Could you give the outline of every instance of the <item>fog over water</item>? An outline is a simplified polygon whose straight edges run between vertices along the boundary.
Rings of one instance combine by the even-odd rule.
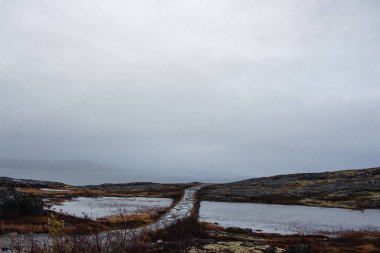
[[[334,1],[200,1],[97,1],[20,0],[22,1],[0,1],[0,158],[43,160],[85,160],[102,165],[89,172],[81,165],[71,172],[65,168],[52,166],[46,170],[0,166],[0,176],[37,177],[76,184],[114,181],[190,181],[194,180],[224,181],[286,173],[372,167],[380,165],[380,15],[380,1]]]

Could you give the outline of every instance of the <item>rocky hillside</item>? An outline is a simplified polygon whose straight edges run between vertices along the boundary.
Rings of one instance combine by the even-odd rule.
[[[354,209],[373,208],[380,208],[380,167],[375,168],[356,170],[345,170],[333,172],[313,173],[306,173],[274,176],[270,177],[257,178],[236,182],[224,184],[211,185],[203,189],[201,193],[202,200],[241,202],[271,203],[282,204],[295,204],[316,206],[350,208]]]

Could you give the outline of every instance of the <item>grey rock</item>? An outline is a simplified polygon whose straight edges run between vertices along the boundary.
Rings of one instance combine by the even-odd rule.
[[[242,242],[240,245],[243,247],[254,247],[254,244],[250,242]]]

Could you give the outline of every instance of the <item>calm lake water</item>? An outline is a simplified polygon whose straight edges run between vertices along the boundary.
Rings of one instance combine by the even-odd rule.
[[[268,233],[293,234],[297,233],[306,234],[318,234],[322,231],[329,232],[334,232],[342,230],[358,230],[367,229],[380,231],[380,210],[371,209],[360,211],[335,208],[326,208],[302,206],[290,205],[280,205],[247,203],[238,203],[218,202],[202,201],[200,209],[200,220],[211,223],[217,223],[224,227],[231,227],[250,228],[254,230],[261,230]]]
[[[119,214],[118,207],[121,207],[123,210],[123,214],[129,213],[144,212],[151,210],[151,209],[164,208],[170,207],[172,203],[172,199],[166,198],[155,198],[135,197],[131,198],[121,197],[103,197],[95,198],[83,197],[79,197],[68,201],[66,201],[61,205],[53,205],[48,209],[58,212],[63,213],[82,218],[87,217],[94,219],[101,218],[105,217]]]

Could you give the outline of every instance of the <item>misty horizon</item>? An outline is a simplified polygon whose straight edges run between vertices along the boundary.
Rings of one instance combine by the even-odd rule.
[[[76,180],[104,183],[108,175],[110,180],[139,181],[147,179],[174,181],[207,181],[222,182],[282,174],[376,167],[380,166],[380,87],[379,83],[380,61],[380,2],[374,1],[253,1],[231,1],[151,2],[144,1],[63,1],[4,1],[0,3],[0,151],[0,158],[60,161],[91,161],[96,165],[79,165]],[[40,170],[37,165],[32,176],[70,180],[66,167]],[[0,168],[0,176],[25,176],[16,169]],[[88,178],[88,166],[99,175]]]
[[[277,176],[286,174],[270,174],[260,175],[240,176],[229,174],[220,175],[206,172],[200,175],[195,175],[194,171],[190,171],[180,174],[153,172],[146,170],[126,170],[122,168],[114,167],[85,160],[47,160],[25,159],[5,159],[0,157],[0,168],[1,176],[17,179],[25,179],[60,182],[70,185],[92,185],[112,183],[152,182],[157,183],[189,183],[193,182],[214,183],[227,183],[254,178]],[[316,170],[312,173],[346,170],[369,169],[367,168],[343,168],[336,170]],[[289,174],[308,173],[301,170],[287,173]]]

